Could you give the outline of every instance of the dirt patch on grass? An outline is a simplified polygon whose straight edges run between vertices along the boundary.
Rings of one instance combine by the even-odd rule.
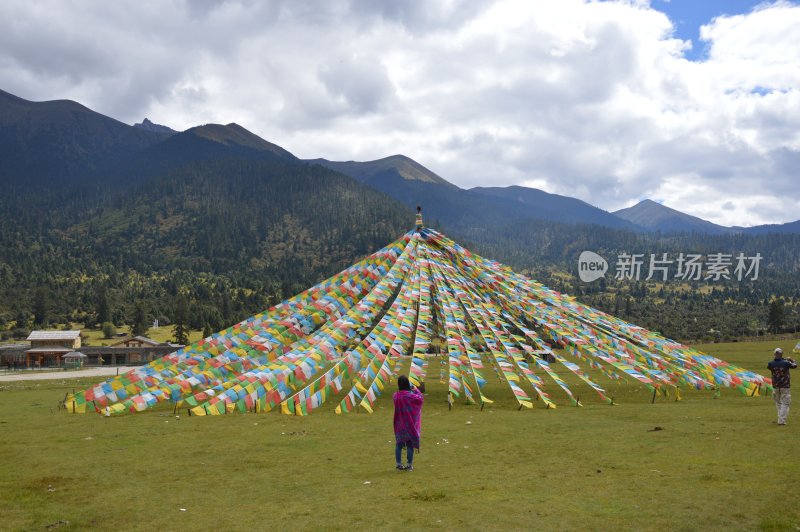
[[[447,495],[441,491],[433,491],[427,492],[413,491],[408,495],[402,498],[408,500],[412,500],[426,502],[432,502],[439,501],[447,499]]]
[[[76,480],[69,477],[54,475],[49,475],[31,479],[26,486],[28,490],[36,492],[51,492],[66,490],[71,486],[76,485]]]

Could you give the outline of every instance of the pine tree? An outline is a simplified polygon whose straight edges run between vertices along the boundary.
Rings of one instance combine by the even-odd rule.
[[[26,328],[28,324],[28,320],[29,316],[28,313],[21,309],[17,311],[14,320],[17,328],[21,329]]]
[[[175,342],[182,345],[186,345],[189,343],[188,336],[188,317],[189,311],[188,306],[188,302],[185,296],[180,296],[177,303],[175,315],[175,319],[173,331],[174,333]]]
[[[225,289],[222,294],[221,311],[223,320],[225,323],[229,323],[234,320],[232,320],[232,315],[231,300],[227,289]]]
[[[784,303],[782,299],[777,298],[772,300],[769,306],[769,310],[767,324],[768,329],[776,333],[778,333],[783,326],[785,315]]]
[[[47,290],[43,287],[41,287],[36,290],[34,300],[34,325],[43,326],[47,325],[47,315],[48,309]]]
[[[133,336],[137,336],[144,335],[148,331],[149,327],[147,315],[144,306],[142,302],[138,302],[136,305],[134,310],[133,323],[131,327],[131,332]]]
[[[111,320],[111,314],[106,287],[102,287],[98,294],[96,306],[97,322],[102,324]]]

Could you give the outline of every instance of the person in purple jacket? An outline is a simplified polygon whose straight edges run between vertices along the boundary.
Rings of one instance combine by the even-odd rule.
[[[406,375],[400,375],[397,381],[399,390],[393,394],[394,408],[394,428],[396,443],[395,455],[396,459],[396,468],[399,470],[412,471],[414,451],[420,449],[421,421],[421,412],[424,398],[421,392],[411,385]],[[402,465],[402,451],[405,446],[407,450],[407,465]]]
[[[778,419],[777,421],[778,425],[785,425],[787,420],[791,400],[790,389],[790,369],[796,369],[797,365],[794,359],[790,358],[783,359],[783,350],[777,347],[774,352],[774,360],[769,362],[767,367],[772,373],[773,397],[777,410]]]

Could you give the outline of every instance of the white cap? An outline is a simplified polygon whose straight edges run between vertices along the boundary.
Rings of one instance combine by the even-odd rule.
[[[780,348],[776,348],[774,351],[775,354],[783,354],[783,350]]]

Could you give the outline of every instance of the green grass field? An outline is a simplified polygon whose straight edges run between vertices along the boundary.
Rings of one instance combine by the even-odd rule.
[[[0,530],[57,529],[61,530],[314,529],[593,529],[680,530],[727,529],[800,530],[800,510],[794,498],[800,489],[800,461],[795,447],[800,439],[800,411],[796,408],[785,428],[774,425],[775,409],[770,397],[749,398],[727,389],[716,400],[711,392],[685,391],[680,403],[660,396],[652,405],[650,393],[636,384],[607,386],[618,405],[606,406],[586,388],[575,387],[585,407],[572,407],[550,386],[559,409],[516,411],[513,395],[492,376],[485,393],[497,402],[483,409],[458,403],[448,411],[445,386],[438,383],[438,366],[431,367],[423,419],[422,453],[416,457],[413,473],[394,470],[390,393],[384,393],[374,414],[333,414],[334,401],[304,419],[272,413],[201,417],[174,416],[170,408],[113,418],[67,414],[55,408],[68,390],[85,388],[91,381],[0,383]],[[705,351],[763,373],[775,343],[699,345]],[[789,353],[795,341],[780,342]]]
[[[81,324],[72,324],[71,327],[81,330],[82,334],[86,337],[88,344],[94,346],[111,345],[118,342],[124,338],[115,338],[107,339],[103,338],[103,332],[99,329],[84,329]],[[167,326],[156,329],[149,329],[144,335],[153,340],[160,342],[174,342],[174,333],[172,327]],[[202,331],[194,330],[190,330],[188,334],[190,343],[196,342],[202,339]],[[129,332],[129,327],[118,327],[117,332]]]

